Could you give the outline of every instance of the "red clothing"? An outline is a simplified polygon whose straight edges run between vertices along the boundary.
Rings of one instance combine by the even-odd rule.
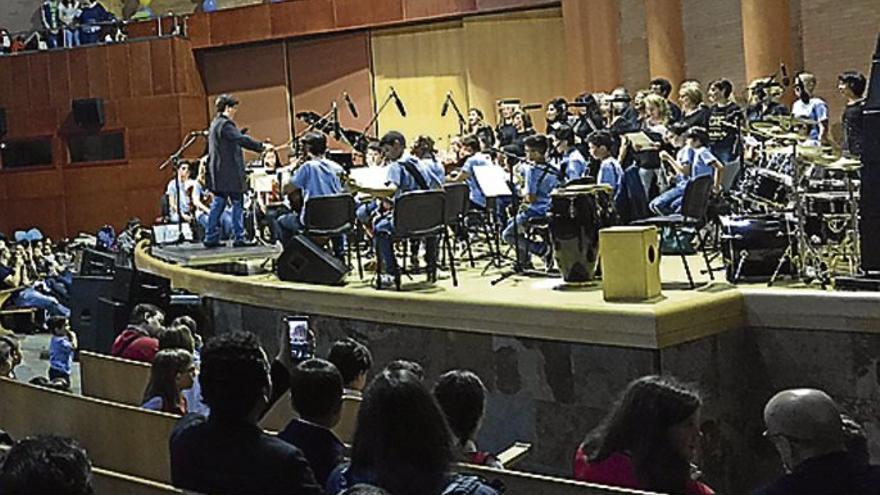
[[[127,359],[144,362],[151,363],[159,349],[159,344],[158,339],[146,335],[140,330],[136,328],[126,328],[115,340],[111,348],[111,355]]]
[[[635,475],[631,459],[628,455],[621,453],[615,453],[602,461],[595,463],[590,463],[582,447],[579,447],[574,458],[574,479],[604,485],[633,489],[647,490],[640,485]],[[698,481],[692,480],[687,482],[685,495],[714,495],[714,491],[706,485]]]

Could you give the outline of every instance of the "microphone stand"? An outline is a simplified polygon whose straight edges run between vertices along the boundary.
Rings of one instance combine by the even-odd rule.
[[[159,170],[163,170],[170,162],[174,171],[175,189],[176,196],[175,201],[176,205],[178,238],[170,244],[183,244],[186,240],[182,227],[183,221],[180,201],[181,193],[181,185],[179,179],[179,169],[182,163],[181,158],[182,153],[188,149],[196,140],[201,134],[196,134],[190,133],[185,139],[179,149],[175,152],[159,166]]]
[[[459,134],[464,136],[467,125],[467,121],[460,110],[454,98],[451,93],[447,93],[446,100],[449,102],[457,117],[459,126]]]
[[[394,99],[394,94],[390,92],[385,99],[366,126],[363,128],[362,132],[365,136],[368,130],[376,123],[379,117],[385,109],[390,102]]]

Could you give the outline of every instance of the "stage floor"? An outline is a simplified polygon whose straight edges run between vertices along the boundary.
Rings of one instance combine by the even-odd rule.
[[[817,328],[847,331],[880,331],[880,293],[851,293],[817,290],[783,281],[773,288],[757,284],[732,285],[723,280],[723,273],[717,271],[715,282],[701,272],[706,267],[700,256],[688,258],[698,288],[691,291],[679,256],[665,256],[660,264],[664,295],[657,300],[641,303],[613,303],[604,301],[600,283],[561,290],[562,281],[559,277],[533,278],[516,275],[495,285],[490,284],[505,270],[493,267],[481,273],[487,261],[480,261],[474,269],[465,260],[460,263],[458,288],[453,286],[449,272],[442,272],[436,285],[426,283],[422,274],[403,279],[403,291],[375,290],[367,273],[362,281],[354,270],[344,286],[324,286],[280,281],[272,274],[228,275],[180,265],[155,257],[144,244],[137,249],[136,262],[140,269],[171,279],[172,285],[204,296],[251,305],[344,318],[466,331],[631,347],[658,349],[733,329],[755,326],[804,329]],[[233,251],[229,248],[209,250],[206,254],[217,262],[246,258],[257,264],[273,254]],[[189,252],[198,258],[199,248],[191,248]]]

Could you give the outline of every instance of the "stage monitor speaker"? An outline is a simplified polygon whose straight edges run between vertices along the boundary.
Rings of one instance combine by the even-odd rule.
[[[296,235],[286,245],[283,252],[277,260],[277,274],[279,279],[286,281],[291,281],[330,285],[341,285],[348,270],[345,264],[324,250],[307,237],[302,235]]]
[[[82,349],[93,351],[98,351],[95,319],[98,313],[98,299],[102,297],[109,297],[114,291],[114,278],[107,276],[84,276],[78,275],[73,277],[70,304],[71,315],[70,319],[71,327],[78,334],[79,344]]]
[[[91,98],[89,99],[77,99],[72,101],[72,110],[76,124],[80,126],[89,128],[102,127],[105,123],[104,101],[100,98]]]
[[[0,108],[0,140],[6,135],[8,131],[7,122],[7,117],[5,108]]]
[[[600,230],[599,243],[602,274],[603,293],[605,301],[641,301],[656,298],[661,295],[660,264],[660,253],[657,229],[653,225],[644,227],[613,227]]]
[[[128,323],[130,310],[128,304],[101,296],[98,300],[97,313],[93,323],[94,327],[95,345],[94,352],[109,354],[113,343],[116,337],[124,330]]]
[[[86,248],[83,252],[80,267],[80,275],[89,275],[93,276],[106,275],[113,275],[115,268],[116,256],[112,253],[103,252],[94,249]]]

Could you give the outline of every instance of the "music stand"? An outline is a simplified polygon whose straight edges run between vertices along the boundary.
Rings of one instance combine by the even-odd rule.
[[[511,190],[507,175],[503,168],[494,164],[479,166],[473,168],[474,178],[487,200],[487,208],[490,200],[496,200],[501,197],[510,196],[514,194]],[[501,257],[499,235],[499,230],[495,213],[496,212],[487,210],[487,214],[490,221],[496,248],[492,249],[492,239],[487,239],[490,249],[491,258],[484,268],[482,273],[485,274],[486,270],[491,266],[501,267]]]

